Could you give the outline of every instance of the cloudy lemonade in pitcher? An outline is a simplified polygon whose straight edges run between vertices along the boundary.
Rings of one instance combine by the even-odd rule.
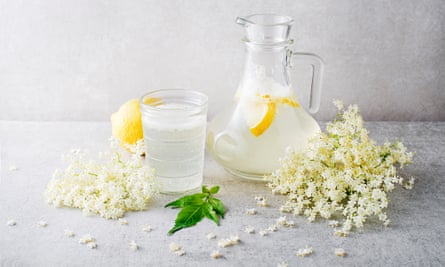
[[[250,90],[240,89],[235,96],[233,105],[218,115],[210,124],[207,137],[207,144],[209,152],[226,167],[228,171],[245,178],[257,179],[265,174],[270,173],[279,167],[279,158],[283,156],[287,147],[292,147],[296,149],[305,149],[308,139],[320,131],[319,125],[300,105],[290,88],[283,87],[277,84],[269,84],[265,91],[256,86]]]

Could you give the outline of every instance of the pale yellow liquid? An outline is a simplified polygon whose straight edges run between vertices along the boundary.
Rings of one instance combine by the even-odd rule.
[[[257,136],[253,135],[246,120],[246,101],[252,101],[252,98],[241,98],[228,109],[220,113],[209,125],[207,139],[207,147],[212,156],[228,170],[233,173],[244,178],[257,179],[262,179],[264,175],[269,174],[279,167],[279,158],[284,156],[286,148],[290,146],[298,150],[306,148],[308,139],[312,137],[320,131],[320,127],[314,119],[302,108],[280,103],[276,103],[276,109],[274,118],[271,124],[261,135]],[[291,94],[289,98],[295,98]]]

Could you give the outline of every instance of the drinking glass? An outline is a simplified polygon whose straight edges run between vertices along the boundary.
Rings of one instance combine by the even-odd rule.
[[[144,138],[146,153],[146,162],[150,167],[155,169],[156,174],[161,184],[161,193],[181,193],[195,189],[201,186],[203,178],[204,155],[208,101],[208,97],[204,94],[197,91],[182,89],[163,89],[150,92],[140,98]]]

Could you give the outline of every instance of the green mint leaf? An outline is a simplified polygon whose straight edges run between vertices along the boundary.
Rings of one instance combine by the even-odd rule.
[[[212,195],[218,193],[220,186],[215,186],[209,189],[205,186],[202,186],[202,193],[198,193],[184,196],[165,205],[165,207],[178,208],[183,208],[178,214],[173,227],[168,232],[169,236],[180,230],[195,225],[205,217],[213,221],[218,225],[220,217],[224,218],[225,209],[224,206],[220,200],[213,197]]]
[[[204,185],[202,187],[202,193],[209,194],[210,192],[208,188]]]
[[[171,235],[177,231],[178,231],[184,228],[190,227],[195,225],[200,221],[201,221],[204,216],[203,210],[204,210],[205,205],[200,205],[202,206],[187,206],[182,209],[178,214],[177,218],[176,218],[174,227],[173,228],[169,230],[168,234]]]
[[[213,208],[214,211],[222,218],[224,218],[225,209],[223,204],[222,201],[216,198],[211,197],[208,201],[209,201],[209,203]]]
[[[208,203],[205,203],[203,206],[203,214],[209,219],[213,221],[218,225],[219,225],[219,221],[218,216],[214,210],[212,205]]]
[[[213,187],[209,190],[211,194],[217,194],[220,188],[219,186],[215,186]]]
[[[207,195],[202,193],[196,193],[198,194],[188,195],[187,195],[169,203],[164,206],[165,207],[182,208],[186,206],[193,205],[202,205],[204,201],[203,198]]]

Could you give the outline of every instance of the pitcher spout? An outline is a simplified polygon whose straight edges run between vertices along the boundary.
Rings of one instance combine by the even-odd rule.
[[[292,40],[289,40],[289,34],[294,21],[291,17],[279,15],[271,14],[256,14],[243,17],[237,17],[236,23],[242,26],[246,29],[246,34],[245,41],[253,44],[264,45],[273,45],[288,44],[292,42]]]

